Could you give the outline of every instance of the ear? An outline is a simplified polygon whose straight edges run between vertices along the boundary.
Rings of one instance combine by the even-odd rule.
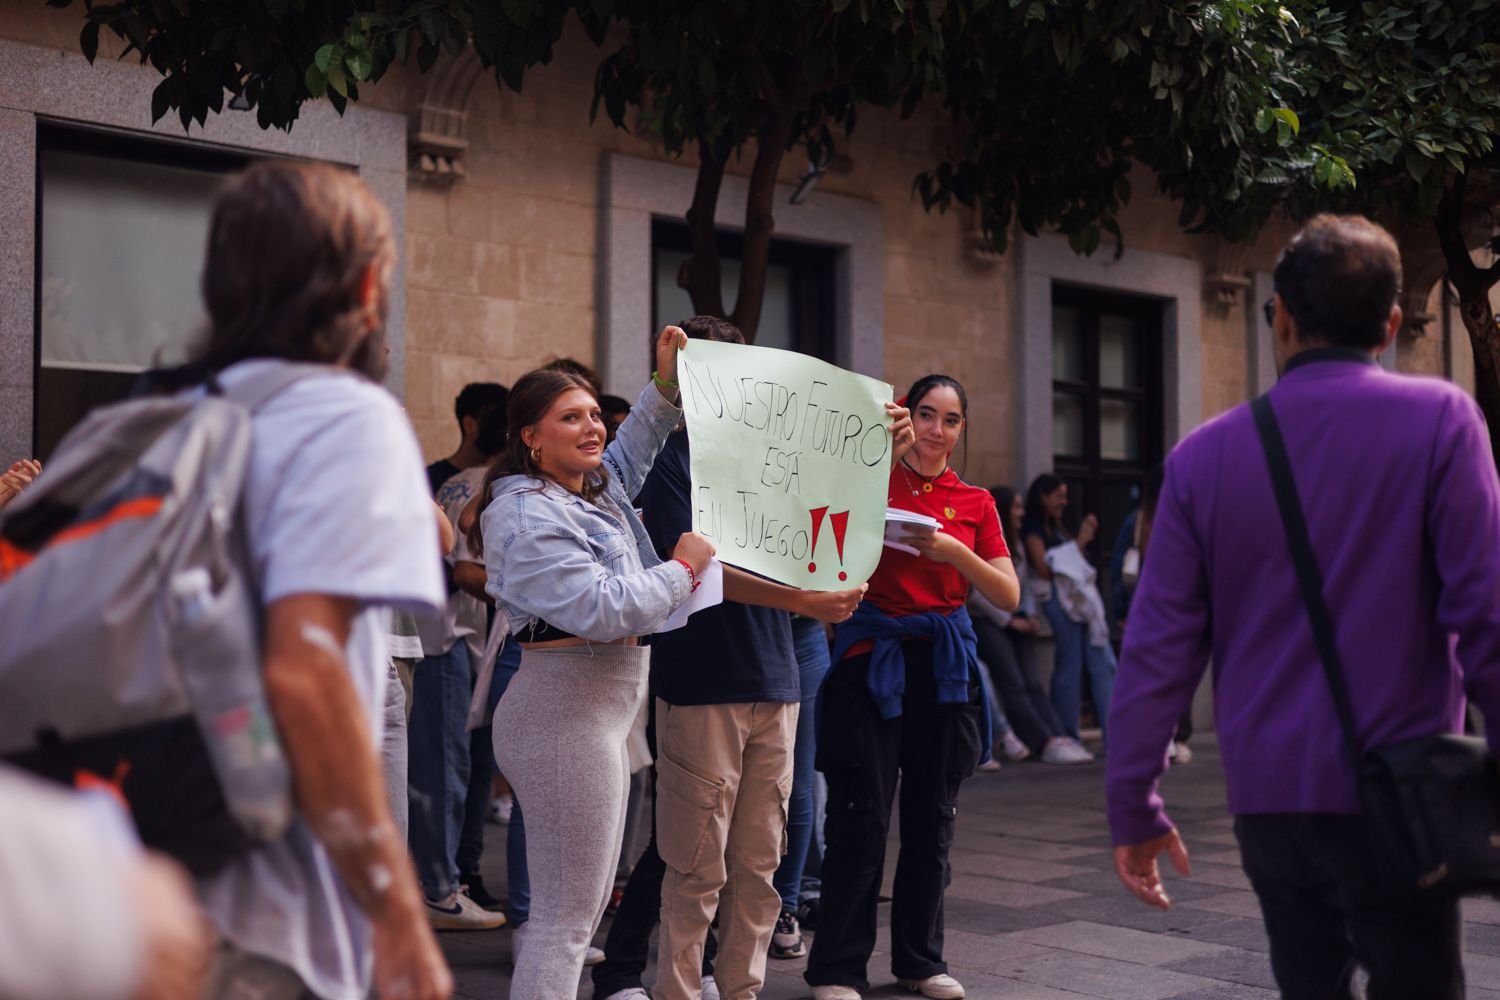
[[[1388,320],[1386,335],[1375,353],[1379,354],[1390,348],[1394,342],[1404,322],[1404,313],[1399,305],[1393,305]]]
[[[376,264],[372,262],[361,275],[359,285],[360,304],[368,311],[373,312],[378,308],[381,285],[379,270]]]

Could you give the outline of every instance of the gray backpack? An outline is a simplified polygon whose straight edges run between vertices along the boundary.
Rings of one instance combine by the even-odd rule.
[[[262,680],[262,613],[247,550],[239,503],[250,456],[252,411],[297,380],[327,367],[286,363],[269,366],[230,389],[129,401],[97,410],[63,439],[38,480],[0,513],[0,758],[64,784],[114,790],[129,807],[144,843],[177,857],[197,874],[211,873],[247,849],[281,834],[292,816],[289,772],[266,704]]]

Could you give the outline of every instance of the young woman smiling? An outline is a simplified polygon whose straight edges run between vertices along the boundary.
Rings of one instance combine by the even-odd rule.
[[[999,608],[1015,609],[1020,590],[991,494],[961,481],[948,462],[965,429],[967,404],[963,386],[946,375],[926,375],[906,394],[916,436],[912,449],[892,466],[888,505],[936,517],[942,530],[906,538],[916,555],[886,548],[859,610],[836,630],[832,670],[825,682],[817,757],[829,785],[821,914],[805,977],[817,1000],[856,1000],[868,985],[867,965],[876,940],[876,912],[898,772],[901,778],[901,844],[892,897],[891,969],[904,988],[932,998],[959,998],[965,993],[943,962],[943,895],[949,879],[948,851],[953,839],[958,786],[989,753],[991,728],[979,681],[975,634],[964,604],[972,586]]]
[[[678,424],[676,359],[686,334],[668,326],[656,342],[657,371],[610,444],[594,389],[574,372],[543,369],[527,373],[510,389],[508,446],[487,476],[471,544],[484,554],[488,591],[523,644],[522,664],[494,712],[494,744],[497,761],[527,809],[527,859],[532,889],[531,913],[516,958],[513,997],[573,997],[590,940],[602,916],[620,852],[629,778],[626,738],[646,694],[648,660],[636,637],[654,632],[687,597],[715,549],[709,540],[692,532],[683,534],[667,561],[660,560],[631,503],[668,435]]]

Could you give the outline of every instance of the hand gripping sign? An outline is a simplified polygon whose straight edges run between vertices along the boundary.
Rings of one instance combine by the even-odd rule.
[[[721,560],[790,585],[813,590],[842,590],[867,581],[881,556],[891,455],[890,419],[883,406],[892,399],[892,386],[792,351],[692,339],[678,360],[679,378],[691,447],[693,528],[714,541]]]

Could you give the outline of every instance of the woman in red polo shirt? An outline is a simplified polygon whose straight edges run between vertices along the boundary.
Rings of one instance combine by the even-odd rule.
[[[901,843],[891,910],[892,972],[906,989],[937,999],[965,996],[943,961],[942,912],[959,785],[989,753],[991,724],[979,682],[975,635],[964,604],[972,586],[1000,608],[1014,609],[1020,589],[990,493],[964,483],[947,464],[966,427],[967,399],[961,384],[946,375],[928,375],[914,383],[906,398],[917,437],[909,453],[894,464],[889,482],[888,505],[926,514],[940,521],[941,530],[908,538],[917,555],[886,548],[856,615],[837,628],[832,657],[835,664],[822,689],[817,764],[829,783],[820,921],[805,976],[817,1000],[857,1000],[868,986],[867,963],[875,945],[877,900],[884,868],[886,837],[899,773],[901,778]]]

